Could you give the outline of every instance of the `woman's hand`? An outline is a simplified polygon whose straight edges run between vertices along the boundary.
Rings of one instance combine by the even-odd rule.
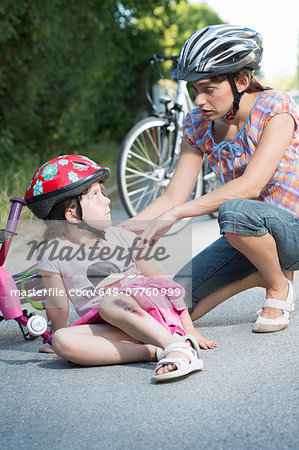
[[[135,221],[134,227],[136,223],[136,227],[133,230],[133,226],[129,228],[126,225],[122,224],[122,227],[129,229],[139,234],[140,235],[140,239],[136,245],[136,247],[143,245],[149,244],[151,246],[155,245],[158,241],[172,226],[177,220],[177,218],[174,213],[172,209],[167,211],[158,217],[154,220],[148,221],[142,221],[139,225]]]
[[[116,226],[126,229],[135,233],[139,235],[141,235],[147,227],[150,221],[148,220],[137,220],[129,219],[125,221]]]

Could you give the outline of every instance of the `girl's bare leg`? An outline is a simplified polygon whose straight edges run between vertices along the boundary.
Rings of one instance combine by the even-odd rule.
[[[155,351],[157,346],[163,348],[174,343],[181,342],[180,338],[173,335],[144,310],[140,306],[133,298],[123,294],[118,294],[117,297],[109,296],[104,296],[101,301],[99,311],[101,317],[110,325],[88,325],[58,330],[53,336],[53,347],[58,355],[68,360],[84,366],[115,364],[119,363],[155,360]],[[163,373],[177,369],[172,364],[161,368],[157,373]],[[169,352],[168,357],[181,357],[180,352]],[[142,343],[153,344],[148,347]]]
[[[101,301],[99,308],[99,313],[104,320],[122,330],[128,335],[140,342],[149,343],[158,347],[164,348],[168,345],[176,342],[180,342],[180,339],[176,336],[174,336],[156,320],[144,310],[143,310],[135,299],[123,293],[119,293],[116,297],[110,296],[104,296]]]
[[[133,298],[124,294],[118,294],[117,297],[105,296],[101,301],[99,308],[99,312],[102,318],[111,324],[121,329],[127,334],[131,336],[138,341],[151,344],[157,347],[165,348],[166,346],[182,341],[177,336],[173,335],[157,321],[145,311],[140,306],[137,301]],[[157,372],[157,374],[165,373],[176,369],[176,366],[171,364],[161,367]],[[170,352],[166,355],[170,358],[182,357],[182,354],[178,352]]]
[[[55,332],[53,339],[53,348],[60,357],[83,366],[94,366],[145,361],[154,361],[156,358],[156,347],[149,345],[145,345],[129,336],[121,330],[109,324],[95,324],[93,325],[83,325],[75,327],[63,328]]]
[[[226,238],[231,245],[242,253],[257,268],[264,280],[266,291],[266,298],[272,299],[271,298],[283,300],[286,300],[288,292],[288,283],[286,277],[281,268],[277,252],[276,243],[273,237],[268,233],[263,236],[247,236],[230,233],[225,233]],[[263,317],[270,318],[277,318],[282,314],[281,310],[270,308],[264,308],[261,314]]]

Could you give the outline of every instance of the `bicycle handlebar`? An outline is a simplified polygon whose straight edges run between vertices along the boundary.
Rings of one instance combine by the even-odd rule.
[[[172,61],[177,61],[178,59],[178,55],[173,55],[169,57],[168,57],[164,55],[153,54],[149,62],[151,64],[161,63],[167,61],[171,60]]]
[[[13,236],[17,234],[16,230],[21,212],[24,205],[26,205],[26,200],[19,198],[13,198],[10,200],[12,204],[8,219],[6,224],[5,231],[10,235],[3,243],[0,249],[0,267],[4,264],[11,242]]]

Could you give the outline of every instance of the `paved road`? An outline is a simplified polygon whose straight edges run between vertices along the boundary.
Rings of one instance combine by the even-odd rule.
[[[17,447],[23,449],[45,448],[54,449],[194,449],[298,449],[298,425],[296,419],[298,411],[298,388],[297,383],[298,357],[298,313],[294,314],[290,325],[286,331],[265,335],[256,335],[251,332],[251,325],[263,300],[263,290],[257,288],[230,299],[196,323],[202,333],[218,343],[218,349],[203,352],[205,370],[180,381],[156,386],[149,382],[154,367],[151,363],[131,364],[98,368],[80,368],[53,356],[38,354],[39,341],[23,341],[16,322],[0,323],[1,411],[0,415],[1,449],[12,449]],[[213,219],[194,220],[191,230],[165,238],[170,249],[183,242],[188,251],[180,252],[185,258],[190,250],[190,245],[197,249],[202,248],[218,236],[217,225]],[[7,262],[12,270],[21,268],[24,249],[16,237],[15,248]],[[115,199],[113,217],[117,221],[123,217]],[[294,281],[299,294],[299,276]],[[28,235],[36,235],[31,224]],[[181,263],[181,258],[169,270],[176,270],[175,265]]]

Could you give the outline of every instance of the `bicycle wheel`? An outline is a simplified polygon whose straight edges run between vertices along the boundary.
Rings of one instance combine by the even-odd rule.
[[[170,168],[172,160],[172,151],[175,139],[175,125],[170,122],[168,118],[148,117],[137,123],[129,132],[123,142],[120,152],[118,164],[118,186],[120,195],[124,208],[130,217],[134,216],[141,211],[159,196],[164,193],[175,170],[180,155],[175,155],[175,162],[172,168]],[[194,198],[201,194],[202,190],[202,182],[197,182],[190,196],[190,199]]]

